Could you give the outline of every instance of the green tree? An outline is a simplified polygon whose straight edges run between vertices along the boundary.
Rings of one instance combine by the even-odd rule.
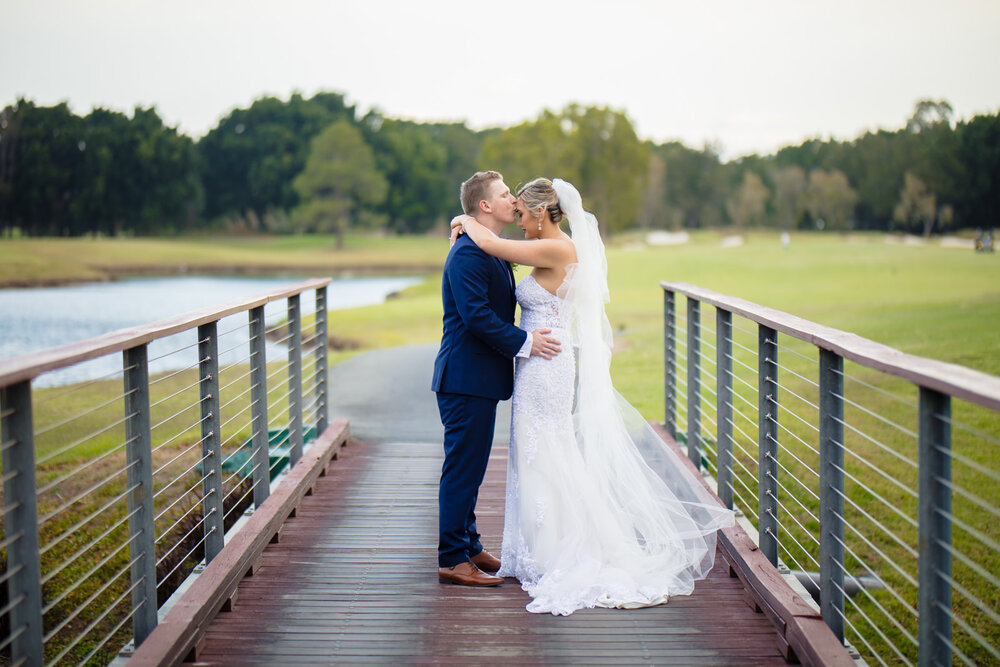
[[[906,130],[910,132],[920,132],[943,125],[950,126],[950,120],[953,113],[952,106],[946,100],[935,101],[926,99],[918,101],[915,105],[913,113],[906,123]]]
[[[991,228],[1000,225],[1000,113],[992,115],[981,115],[959,124],[956,130],[959,146],[959,155],[966,177],[960,181],[961,189],[955,205],[955,217],[969,226]]]
[[[849,179],[857,185],[858,199],[856,213],[862,228],[886,229],[890,226],[894,208],[905,170],[914,162],[914,142],[902,132],[879,131],[867,133],[853,143],[853,151],[850,157],[851,165],[841,165],[850,172]]]
[[[804,170],[796,164],[775,170],[772,175],[772,180],[774,184],[774,193],[773,204],[778,226],[784,230],[791,230],[796,228],[799,221],[806,210],[806,195],[808,187],[808,182]]]
[[[194,144],[191,139],[164,125],[155,110],[136,107],[131,119],[120,113],[99,108],[92,111],[85,119],[85,166],[89,179],[88,186],[81,198],[85,216],[107,233],[118,234],[127,231],[139,234],[157,234],[191,227],[200,208],[201,194]]]
[[[366,141],[373,149],[377,167],[384,175],[389,185],[388,195],[378,211],[386,217],[389,229],[398,233],[414,233],[425,232],[444,219],[448,212],[455,208],[448,198],[449,186],[447,178],[447,147],[435,141],[431,126],[400,120],[386,119],[376,111],[372,111],[362,120],[361,127]]]
[[[564,111],[563,122],[569,121],[568,135],[571,142],[582,154],[578,169],[579,179],[577,186],[587,201],[591,203],[605,233],[635,227],[638,222],[648,174],[649,154],[648,145],[639,140],[630,121],[623,112],[606,108],[571,106]]]
[[[342,248],[345,230],[349,227],[375,226],[381,221],[372,209],[385,201],[388,188],[387,182],[376,166],[373,151],[365,142],[359,129],[345,119],[333,123],[313,139],[305,167],[292,183],[302,202],[292,213],[293,222],[300,231],[336,232],[338,249]]]
[[[481,157],[482,169],[492,169],[502,172],[512,189],[537,177],[562,178],[578,185],[581,150],[572,144],[567,133],[568,125],[564,127],[561,118],[549,110],[543,110],[537,119],[489,133],[483,140]]]
[[[354,108],[345,104],[343,95],[336,93],[320,93],[307,100],[297,93],[286,102],[273,97],[263,97],[256,100],[247,109],[234,109],[198,143],[205,194],[205,212],[210,218],[227,214],[246,215],[249,211],[261,220],[273,209],[290,209],[298,203],[298,195],[291,182],[304,167],[310,150],[310,141],[320,132],[338,119],[354,119]]]
[[[904,185],[900,193],[899,201],[894,210],[894,219],[902,224],[907,228],[915,231],[920,230],[925,237],[929,236],[935,222],[937,210],[937,200],[935,194],[929,191],[921,179],[911,172],[906,172],[904,179]]]
[[[760,176],[752,171],[746,171],[739,187],[726,202],[726,209],[730,218],[737,228],[742,229],[749,225],[762,225],[767,202],[770,197],[770,192]]]
[[[164,125],[154,108],[136,108],[131,119],[123,113],[97,108],[84,118],[74,115],[65,104],[42,108],[21,99],[0,113],[0,223],[5,229],[16,225],[32,235],[76,235],[96,232],[114,234],[127,232],[147,234],[192,226],[199,211],[201,193],[193,141]]]
[[[517,125],[486,137],[483,142],[481,161],[485,168],[494,168],[502,172],[512,186],[539,176],[562,178],[571,182],[580,190],[585,206],[597,216],[605,234],[637,225],[641,211],[649,165],[649,147],[636,136],[633,126],[623,112],[604,108],[570,105],[557,114],[545,109],[536,120]]]
[[[857,198],[857,194],[851,186],[845,174],[837,169],[830,170],[815,169],[810,172],[807,194],[807,208],[814,221],[823,229],[844,230],[848,228]]]
[[[477,132],[470,129],[463,123],[438,123],[427,126],[435,143],[444,147],[446,151],[445,178],[447,189],[442,207],[443,212],[450,213],[458,208],[460,184],[474,173],[478,168],[482,142],[486,137],[496,133],[496,130]]]
[[[41,108],[30,101],[19,99],[17,103],[4,109],[0,126],[0,145],[4,146],[2,161],[5,227],[19,227],[31,235],[67,235],[83,233],[86,229],[79,226],[74,206],[84,188],[84,168],[85,132],[82,120],[71,112],[66,103]]]
[[[681,223],[679,217],[672,215],[672,211],[666,201],[666,184],[667,166],[663,157],[651,146],[648,166],[647,185],[643,198],[642,207],[639,222],[639,226],[644,229],[655,228],[663,228],[678,229]]]
[[[668,225],[673,228],[700,228],[718,225],[722,219],[720,203],[723,199],[724,185],[722,167],[716,150],[707,144],[701,151],[686,147],[678,142],[671,142],[651,148],[665,163],[663,194]]]

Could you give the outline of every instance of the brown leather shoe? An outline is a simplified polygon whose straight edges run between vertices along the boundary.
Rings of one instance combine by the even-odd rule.
[[[485,572],[497,572],[501,566],[501,561],[488,552],[484,550],[479,553],[471,557],[470,561],[480,569]]]
[[[439,568],[439,581],[468,586],[478,586],[482,587],[497,586],[503,582],[502,578],[490,575],[483,572],[470,561],[468,561],[452,567],[445,567]]]

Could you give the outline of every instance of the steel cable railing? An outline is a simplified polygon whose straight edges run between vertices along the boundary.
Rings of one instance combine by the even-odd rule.
[[[199,565],[211,561],[225,545],[225,534],[239,515],[267,499],[273,476],[297,460],[306,441],[326,429],[326,292],[330,279],[315,279],[254,297],[34,355],[0,362],[0,407],[4,522],[0,548],[5,559],[0,579],[0,626],[10,628],[0,643],[0,662],[15,664],[59,664],[108,663],[127,643],[140,644],[157,624],[157,601],[164,599]],[[44,387],[38,376],[120,353],[122,370],[71,386]],[[316,313],[304,326],[300,294],[315,292]],[[287,359],[267,358],[282,341],[288,349]]]
[[[793,568],[800,581],[809,582],[824,619],[837,636],[872,663],[887,664],[984,664],[1000,661],[1000,418],[1000,378],[910,355],[761,306],[682,283],[664,283],[665,427],[699,467],[715,473],[721,500],[749,519],[762,551],[778,569]]]

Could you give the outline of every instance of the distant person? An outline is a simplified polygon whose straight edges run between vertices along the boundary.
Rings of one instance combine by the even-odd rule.
[[[441,420],[445,428],[444,441],[445,458],[439,485],[439,520],[438,575],[441,580],[468,586],[496,586],[504,580],[486,573],[498,571],[501,562],[483,549],[476,525],[475,505],[488,463],[493,440],[497,402],[511,397],[513,381],[513,357],[535,355],[548,360],[560,352],[559,341],[549,336],[546,329],[529,332],[514,326],[515,301],[513,272],[509,264],[486,254],[466,236],[452,247],[445,263],[442,281],[443,331],[440,349],[434,364],[432,388],[436,393]],[[478,172],[461,185],[462,208],[477,219],[486,233],[496,234],[515,221],[515,200],[497,171]]]
[[[517,195],[516,210],[525,240],[500,239],[479,217],[460,216],[453,221],[455,246],[469,247],[469,236],[478,248],[502,260],[535,267],[516,287],[523,329],[548,330],[565,344],[561,354],[517,359],[514,381],[504,529],[499,576],[514,576],[533,598],[527,611],[566,615],[585,607],[635,608],[666,603],[670,596],[692,593],[695,580],[705,577],[714,564],[716,530],[734,523],[733,514],[721,506],[682,465],[638,413],[614,390],[609,371],[613,340],[604,305],[608,299],[606,259],[596,217],[584,211],[579,191],[565,181],[540,178],[529,183]],[[567,219],[572,237],[559,227]],[[647,461],[656,461],[658,474]]]

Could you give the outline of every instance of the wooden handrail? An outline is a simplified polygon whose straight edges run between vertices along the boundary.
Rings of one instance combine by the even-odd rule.
[[[72,343],[38,352],[29,353],[0,361],[0,387],[35,378],[42,373],[124,350],[242,312],[261,306],[273,301],[325,286],[331,282],[332,278],[312,278],[287,287],[277,288],[252,297],[233,300],[221,306],[214,306],[186,313],[152,323],[123,329],[82,341]]]
[[[908,354],[865,338],[738,298],[725,295],[683,282],[664,282],[659,283],[664,290],[675,292],[739,315],[816,346],[833,352],[853,362],[946,394],[1000,412],[1000,378],[958,365]]]

